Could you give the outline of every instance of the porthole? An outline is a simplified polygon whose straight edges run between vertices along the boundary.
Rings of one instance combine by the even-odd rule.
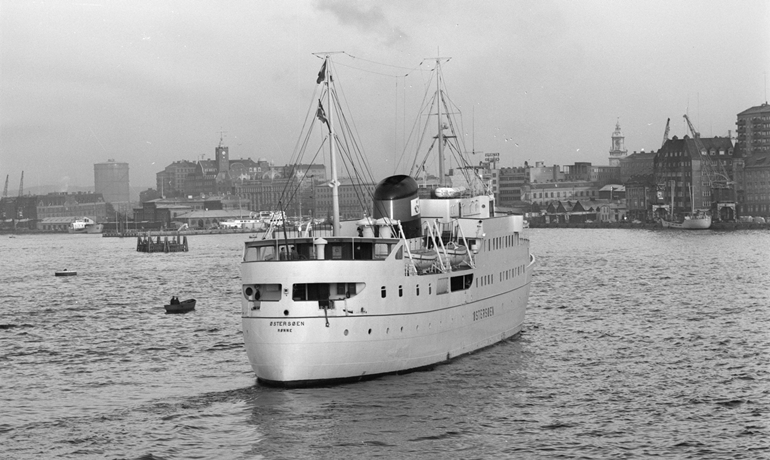
[[[346,328],[344,331],[344,335],[346,336],[350,333],[349,332]]]
[[[368,334],[371,335],[372,331],[371,327],[369,330],[368,328]]]
[[[289,315],[289,311],[288,310],[284,310],[284,312],[283,312],[285,316],[288,316]]]

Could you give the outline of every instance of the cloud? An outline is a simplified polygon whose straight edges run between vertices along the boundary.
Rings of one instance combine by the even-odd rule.
[[[352,26],[363,32],[377,35],[389,46],[408,39],[406,33],[398,27],[390,23],[386,17],[382,9],[378,6],[366,6],[361,2],[346,0],[320,0],[317,4],[319,10],[332,13],[343,25]]]

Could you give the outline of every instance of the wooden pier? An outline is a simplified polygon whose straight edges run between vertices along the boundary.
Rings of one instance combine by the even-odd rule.
[[[187,237],[178,235],[170,237],[164,236],[162,241],[160,236],[155,236],[155,242],[150,234],[137,237],[137,252],[158,253],[181,252],[188,252],[188,246]]]

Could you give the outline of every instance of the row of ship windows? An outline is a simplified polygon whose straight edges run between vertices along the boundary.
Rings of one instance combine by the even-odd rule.
[[[450,277],[448,286],[449,290],[447,290],[447,278],[438,280],[437,294],[441,294],[469,289],[473,283],[474,278],[472,274]],[[521,265],[498,273],[499,281],[505,281],[517,276],[525,274],[525,266]],[[475,284],[476,288],[494,284],[494,276],[491,274],[475,278]],[[381,298],[387,298],[387,290],[386,286],[381,286]],[[403,298],[404,292],[403,285],[398,285],[398,296]],[[415,295],[420,296],[420,285],[415,285]],[[428,283],[428,295],[432,294],[432,284]]]
[[[512,247],[518,245],[518,234],[513,234],[502,237],[497,237],[486,240],[486,251],[501,249],[505,247]]]
[[[460,275],[449,278],[442,278],[437,281],[436,294],[444,294],[451,291],[452,292],[469,289],[473,283],[473,274],[467,274],[465,275]],[[387,298],[387,290],[386,286],[381,286],[381,298]],[[404,292],[403,285],[398,285],[398,296],[403,298]],[[433,294],[433,288],[432,283],[428,283],[428,295]],[[415,286],[415,295],[420,296],[420,286],[419,284]]]

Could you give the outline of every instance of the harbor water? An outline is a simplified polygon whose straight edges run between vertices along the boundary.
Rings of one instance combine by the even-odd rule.
[[[770,458],[770,231],[749,230],[728,232],[627,229],[529,229],[530,249],[538,257],[524,330],[519,337],[425,371],[336,386],[290,390],[259,387],[248,362],[241,335],[239,261],[246,234],[189,236],[189,253],[151,254],[136,252],[136,239],[102,238],[97,235],[0,235],[0,459],[215,459],[380,458],[458,459],[519,458],[530,459],[707,458],[748,459]],[[195,311],[182,315],[166,315],[163,306],[173,296],[198,299]],[[77,276],[55,277],[53,272],[67,268]]]

